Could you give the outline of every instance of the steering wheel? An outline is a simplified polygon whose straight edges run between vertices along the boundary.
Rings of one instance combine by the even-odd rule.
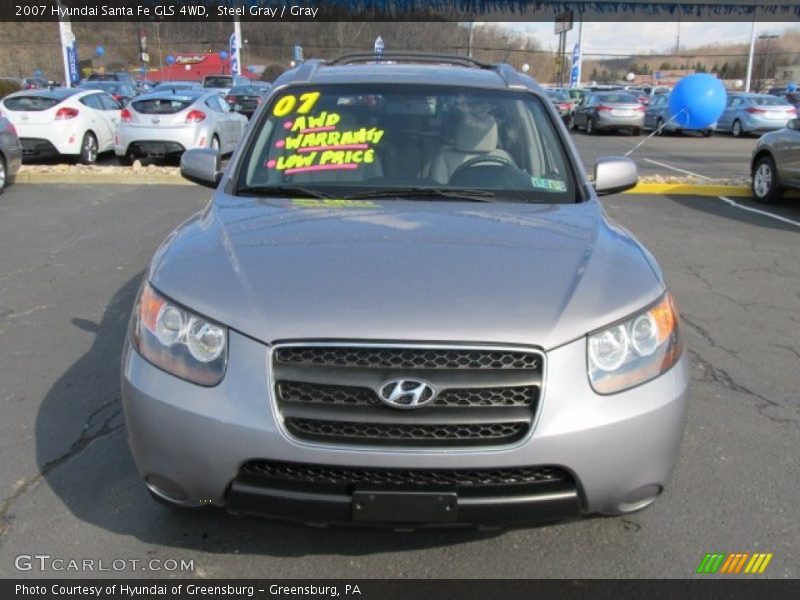
[[[464,162],[454,170],[450,177],[450,183],[465,171],[475,166],[491,164],[512,168],[516,171],[520,170],[511,158],[500,155],[484,154],[486,155],[479,155]]]

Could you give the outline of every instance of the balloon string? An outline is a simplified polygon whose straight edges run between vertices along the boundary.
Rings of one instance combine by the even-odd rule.
[[[661,132],[661,130],[674,120],[682,113],[686,112],[688,113],[684,107],[674,115],[651,133],[632,148],[627,152],[623,155],[626,157],[633,153],[636,150],[650,139]]]

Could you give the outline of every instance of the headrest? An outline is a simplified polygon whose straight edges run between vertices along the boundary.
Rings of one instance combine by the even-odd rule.
[[[496,121],[492,116],[488,115],[478,117],[471,115],[465,115],[457,124],[454,137],[454,146],[457,151],[468,153],[485,153],[493,151],[497,148],[498,136],[498,129]]]

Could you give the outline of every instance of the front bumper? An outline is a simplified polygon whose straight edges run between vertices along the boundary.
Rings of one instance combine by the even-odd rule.
[[[164,128],[126,125],[118,128],[115,134],[115,140],[114,149],[117,156],[125,156],[132,152],[137,155],[162,156],[174,154],[181,154],[184,150],[195,147],[209,147],[213,133],[210,128],[205,126],[193,126]]]
[[[547,466],[569,475],[550,486],[501,491],[502,493],[457,494],[458,523],[534,522],[591,513],[617,514],[646,506],[667,485],[679,451],[687,405],[689,375],[686,355],[669,371],[653,381],[614,396],[598,396],[590,388],[585,369],[585,342],[584,338],[547,353],[547,378],[533,435],[524,442],[506,448],[409,450],[400,448],[360,449],[316,445],[289,440],[275,421],[268,377],[269,347],[231,331],[228,370],[221,384],[211,389],[184,382],[149,364],[128,343],[123,357],[122,392],[130,447],[138,469],[152,490],[183,506],[219,505],[235,512],[258,513],[313,522],[355,519],[354,495],[296,484],[271,485],[252,479],[242,468],[253,461],[273,461],[319,467],[398,470],[471,470]]]
[[[750,133],[763,133],[780,130],[786,127],[788,120],[778,119],[769,119],[761,117],[756,117],[752,116],[748,113],[745,113],[741,119],[744,131]]]
[[[644,125],[644,118],[643,113],[637,113],[636,115],[628,117],[608,115],[603,113],[598,113],[595,119],[595,125],[597,129],[606,129],[625,128],[642,129]]]

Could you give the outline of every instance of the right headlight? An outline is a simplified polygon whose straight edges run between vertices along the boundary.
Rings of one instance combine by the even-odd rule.
[[[609,394],[622,391],[653,379],[673,366],[681,356],[682,346],[678,324],[678,313],[670,294],[665,294],[656,304],[622,321],[589,335],[587,339],[587,359],[589,380],[594,390],[601,394]]]
[[[204,386],[213,386],[219,383],[224,375],[227,359],[227,344],[228,332],[226,328],[164,298],[145,281],[134,309],[131,333],[132,344],[143,357],[158,367],[176,376]]]

